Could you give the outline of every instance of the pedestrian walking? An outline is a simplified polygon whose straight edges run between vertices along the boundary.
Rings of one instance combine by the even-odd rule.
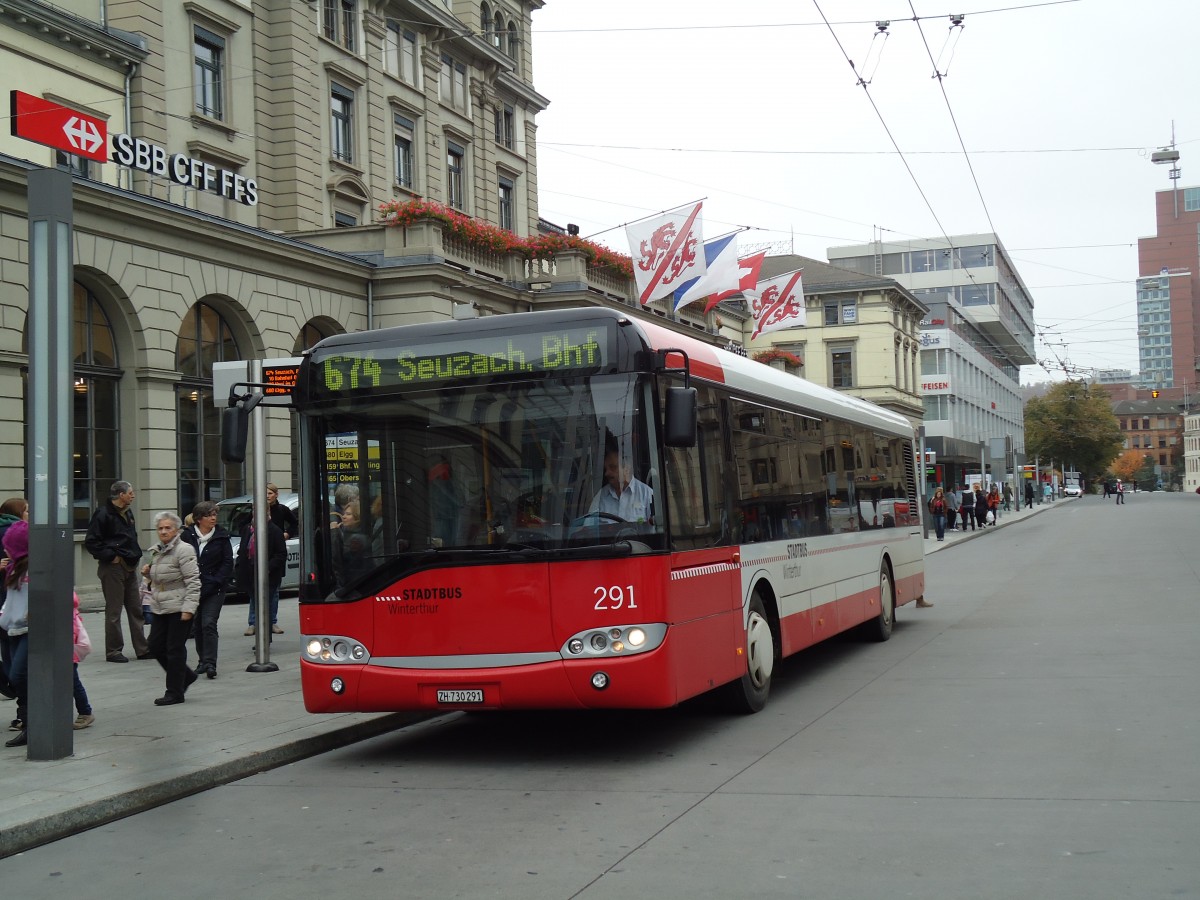
[[[129,662],[123,652],[124,642],[121,625],[122,610],[126,614],[133,650],[138,659],[151,659],[145,634],[138,580],[142,551],[138,540],[136,524],[130,508],[135,498],[134,487],[127,481],[116,481],[111,486],[109,499],[93,513],[84,542],[86,549],[98,562],[98,574],[105,600],[105,655],[107,661],[117,663]]]
[[[1011,485],[1006,481],[1003,487],[1003,496],[1004,510],[1009,513],[1012,509],[1013,491]]]
[[[1116,482],[1115,493],[1116,498],[1115,503],[1118,505],[1124,505],[1124,497],[1125,491],[1123,482],[1119,480]]]
[[[987,497],[987,508],[991,520],[990,524],[994,526],[998,524],[999,515],[1001,503],[1001,498],[998,485],[994,484],[990,488]]]
[[[5,556],[0,564],[7,596],[0,611],[0,625],[8,634],[10,657],[9,679],[16,701],[16,716],[11,727],[18,730],[18,734],[5,743],[6,747],[26,746],[27,742],[28,716],[28,668],[29,576],[28,543],[29,527],[26,521],[20,520],[10,525],[4,533],[2,543]]]
[[[960,505],[960,510],[962,525],[962,529],[965,533],[969,522],[972,532],[976,528],[975,505],[975,493],[970,485],[964,484],[961,496]]]
[[[197,553],[201,589],[197,612],[193,627],[198,662],[195,670],[196,674],[206,674],[209,679],[216,679],[219,635],[218,624],[225,597],[226,587],[233,573],[234,559],[229,531],[217,523],[217,504],[211,501],[200,501],[192,512],[193,525],[184,529],[181,536]]]
[[[21,520],[29,521],[29,503],[23,496],[7,499],[0,507],[0,542],[10,526]],[[16,699],[16,693],[11,684],[9,678],[11,655],[7,632],[0,627],[0,695],[8,699]],[[0,574],[0,605],[2,605],[6,595],[3,577]]]
[[[988,508],[987,497],[984,492],[981,484],[974,485],[976,521],[980,529],[986,527]]]
[[[948,508],[943,489],[938,487],[929,503],[929,508],[934,520],[937,541],[944,542],[946,519]]]
[[[1025,507],[1027,509],[1031,509],[1033,505],[1034,495],[1034,489],[1032,480],[1027,480],[1024,485]]]
[[[199,605],[201,582],[195,549],[182,539],[180,531],[182,521],[175,513],[164,511],[155,516],[155,528],[159,541],[152,551],[153,561],[143,568],[143,574],[150,583],[153,620],[148,650],[166,672],[165,694],[154,701],[155,705],[164,706],[183,703],[188,689],[198,676],[187,665],[187,641],[192,629],[192,620]]]

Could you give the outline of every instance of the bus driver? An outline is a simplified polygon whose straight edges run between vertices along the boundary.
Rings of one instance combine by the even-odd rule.
[[[622,520],[637,523],[653,522],[653,489],[632,476],[632,465],[621,457],[615,441],[606,441],[606,450],[604,460],[604,483],[594,498],[589,509],[589,513],[602,513],[617,517]]]

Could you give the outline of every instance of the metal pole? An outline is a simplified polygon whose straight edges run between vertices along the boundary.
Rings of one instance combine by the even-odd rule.
[[[272,635],[269,599],[269,522],[266,498],[267,477],[266,472],[265,417],[263,405],[259,404],[250,412],[250,428],[253,445],[252,464],[253,529],[256,536],[255,570],[254,569],[256,616],[255,643],[256,661],[248,666],[248,672],[278,672],[278,665],[270,662],[270,643]],[[249,381],[254,384],[262,384],[263,369],[261,360],[250,360],[249,365]]]
[[[73,753],[72,701],[73,695],[73,588],[74,560],[72,510],[72,403],[73,331],[72,178],[65,170],[43,169],[29,172],[27,184],[29,244],[29,402],[25,467],[30,505],[29,606],[36,623],[28,638],[28,760],[57,760]]]
[[[920,456],[920,476],[918,483],[919,500],[921,505],[921,515],[923,540],[929,538],[929,522],[926,479],[927,481],[926,466],[926,446],[925,441],[926,433],[925,426],[921,425],[918,429]]]

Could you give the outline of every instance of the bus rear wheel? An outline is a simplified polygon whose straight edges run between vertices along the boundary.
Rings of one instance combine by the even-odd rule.
[[[894,628],[895,606],[895,591],[890,569],[886,561],[881,566],[879,581],[879,612],[876,618],[866,623],[867,634],[873,640],[880,642],[887,641],[890,637]]]
[[[765,707],[769,695],[776,657],[777,642],[773,624],[759,596],[755,594],[751,600],[746,625],[745,655],[746,659],[746,670],[739,679],[726,686],[726,698],[731,709],[741,713],[755,713]]]

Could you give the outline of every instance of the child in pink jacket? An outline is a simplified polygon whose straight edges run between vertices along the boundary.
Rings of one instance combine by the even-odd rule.
[[[78,714],[72,727],[77,730],[86,728],[92,725],[95,719],[86,691],[79,676],[78,664],[91,651],[91,643],[79,612],[79,596],[74,593],[73,632],[74,651],[73,655],[74,687],[74,700]]]

